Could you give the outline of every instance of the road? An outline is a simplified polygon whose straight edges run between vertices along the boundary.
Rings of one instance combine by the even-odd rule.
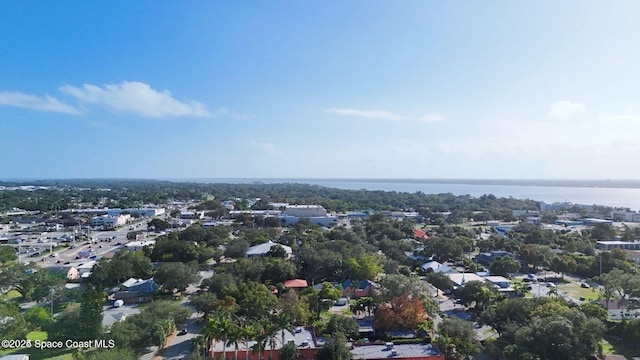
[[[71,263],[83,262],[91,259],[84,258],[77,258],[81,252],[88,253],[90,257],[95,255],[97,259],[104,256],[109,256],[109,252],[113,254],[119,251],[121,247],[128,243],[127,235],[131,230],[131,226],[136,230],[146,229],[146,220],[136,224],[128,225],[119,229],[108,231],[100,231],[92,232],[90,236],[94,241],[92,242],[88,241],[72,243],[69,247],[61,247],[53,248],[53,253],[48,252],[52,245],[57,243],[52,241],[49,243],[45,242],[39,243],[35,240],[26,241],[21,245],[24,247],[36,247],[44,249],[39,257],[21,256],[21,261],[26,262],[33,262],[44,268],[55,266],[62,266]],[[66,233],[49,233],[47,237],[54,238],[61,237]]]
[[[176,335],[172,338],[168,346],[164,350],[162,354],[162,359],[173,360],[186,359],[192,351],[192,339],[196,338],[200,331],[200,325],[198,321],[201,317],[198,313],[194,311],[186,323],[181,329],[187,329],[187,334],[183,335]],[[186,292],[190,295],[185,296],[181,302],[182,306],[187,306],[192,294],[198,289],[201,281],[214,275],[212,271],[200,271],[201,280],[198,284],[193,284],[188,287]]]

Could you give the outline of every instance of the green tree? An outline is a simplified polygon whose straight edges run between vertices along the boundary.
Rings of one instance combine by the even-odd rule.
[[[439,335],[435,342],[444,353],[447,359],[465,359],[470,355],[475,355],[480,351],[479,343],[476,338],[472,323],[456,318],[445,318],[439,326],[438,331]]]
[[[0,333],[3,339],[24,339],[27,330],[24,317],[19,313],[19,309],[16,304],[8,303],[0,303]]]
[[[273,244],[270,249],[265,255],[267,257],[275,258],[284,259],[287,257],[287,253],[285,249],[281,246],[276,244]]]
[[[162,220],[158,218],[153,218],[150,222],[149,220],[148,227],[150,228],[154,228],[154,229],[159,231],[163,231],[171,227],[171,225],[169,222]]]
[[[138,326],[130,317],[122,321],[114,323],[109,330],[108,334],[110,339],[114,340],[118,347],[134,349],[135,350],[142,349],[147,343],[149,339],[149,331]]]
[[[208,318],[209,314],[216,310],[216,304],[217,297],[214,293],[206,292],[200,294],[191,296],[190,301],[190,305],[199,312],[203,312],[203,318]]]
[[[521,263],[511,257],[507,256],[500,256],[493,260],[490,265],[489,269],[492,275],[496,275],[500,276],[509,277],[513,273],[517,272],[521,267]]]
[[[294,327],[292,324],[292,319],[287,313],[281,312],[276,314],[271,317],[271,322],[277,329],[281,335],[281,346],[285,345],[285,331],[289,331],[290,333],[294,333]]]
[[[327,324],[326,328],[325,333],[329,335],[339,333],[341,333],[348,337],[353,338],[358,336],[359,325],[356,320],[352,317],[345,316],[334,314],[332,314]]]
[[[199,281],[200,277],[198,274],[198,269],[192,266],[181,263],[167,263],[161,265],[156,272],[153,279],[164,288],[171,291],[176,290],[180,292],[184,292],[188,286],[188,285]]]
[[[425,280],[431,284],[438,289],[444,291],[442,292],[452,291],[454,287],[453,288],[453,283],[450,278],[443,273],[439,272],[428,272],[425,276]]]
[[[251,281],[249,281],[239,284],[237,293],[233,294],[229,294],[236,298],[238,303],[238,315],[247,317],[249,319],[258,320],[267,317],[277,305],[278,301],[276,295],[263,284]]]
[[[17,256],[15,251],[13,247],[11,246],[0,246],[0,266],[2,266],[3,267],[6,263],[17,259]]]
[[[86,360],[135,360],[139,357],[130,349],[118,347],[118,348],[109,349],[101,350],[97,350],[90,353],[86,358]]]
[[[287,343],[281,348],[280,353],[280,357],[278,357],[282,360],[294,360],[298,358],[299,352],[298,347],[295,343],[291,342],[290,342],[288,343]]]
[[[82,340],[98,339],[103,334],[102,319],[103,321],[102,309],[107,295],[99,288],[88,286],[81,299],[80,314],[80,319],[78,326],[83,336]]]
[[[151,340],[153,344],[157,346],[161,349],[164,348],[165,343],[168,336],[172,333],[175,328],[175,324],[172,319],[161,319],[153,323],[151,329]]]
[[[481,281],[477,281],[473,280],[466,283],[455,291],[455,295],[462,305],[469,306],[474,305],[476,312],[479,312],[486,309],[497,296],[498,295],[496,290],[493,286]]]
[[[30,329],[44,329],[53,322],[54,319],[48,309],[37,305],[28,309],[24,314],[24,318],[29,325]]]
[[[353,258],[348,259],[347,268],[348,273],[351,274],[354,280],[371,280],[375,279],[381,273],[383,269],[380,263],[380,257],[373,255],[366,255],[368,256],[363,256],[357,259]]]
[[[233,325],[231,317],[229,313],[223,311],[219,311],[211,315],[208,323],[203,327],[203,331],[210,339],[214,339],[217,341],[222,341],[224,345],[223,350],[222,358],[226,360],[226,346],[228,339],[229,335]]]
[[[283,283],[285,281],[293,278],[296,276],[297,270],[295,265],[293,262],[285,260],[281,258],[264,258],[265,266],[261,276],[261,280],[266,283],[271,284]],[[277,247],[281,248],[280,246]]]
[[[86,335],[83,331],[83,326],[79,325],[84,321],[81,317],[81,310],[79,304],[74,304],[69,306],[62,312],[56,315],[54,322],[50,324],[46,330],[48,334],[48,340],[56,341],[61,340],[63,341],[67,339],[78,340],[82,340],[86,339]]]
[[[112,286],[119,284],[130,278],[138,278],[147,279],[151,277],[153,268],[152,269],[151,260],[141,251],[119,251],[112,259],[100,259],[92,270],[92,274],[90,278],[90,282],[95,285]]]
[[[291,322],[296,325],[308,325],[312,315],[310,309],[310,304],[308,298],[304,296],[300,296],[297,291],[289,291],[289,292],[282,293],[278,299],[281,311],[291,316]]]
[[[347,342],[345,335],[341,333],[337,333],[332,337],[327,339],[324,346],[320,348],[316,355],[315,360],[347,360],[351,359],[351,353],[348,347]]]
[[[334,287],[331,283],[327,282],[323,282],[320,292],[312,288],[308,288],[305,292],[311,306],[311,308],[315,309],[316,317],[319,318],[322,312],[328,310],[335,301],[339,299],[342,295],[342,291]]]
[[[235,323],[233,323],[228,332],[228,337],[227,342],[225,346],[234,345],[234,360],[238,360],[238,347],[240,342],[243,338],[244,334],[244,329],[240,326]]]

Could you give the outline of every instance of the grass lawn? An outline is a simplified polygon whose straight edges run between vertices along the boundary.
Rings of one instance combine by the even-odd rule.
[[[36,340],[46,340],[48,336],[46,332],[44,331],[32,331],[27,334],[26,338],[29,340],[35,341]]]
[[[47,360],[49,359],[72,360],[73,358],[74,349],[69,349],[65,348],[61,349],[37,349],[32,346],[31,348],[17,349],[10,349],[0,350],[0,356],[14,354],[29,354],[31,360]],[[37,340],[47,340],[47,333],[43,331],[32,331],[27,334],[26,338],[32,342],[32,344]]]
[[[21,297],[20,293],[14,289],[12,289],[4,295],[3,296],[4,299],[7,300],[11,300],[16,299]]]
[[[616,354],[623,355],[629,359],[633,357],[638,355],[638,350],[618,345],[614,343],[611,343],[604,338],[600,343],[603,349],[603,355],[612,355]]]
[[[587,300],[598,300],[599,293],[595,289],[591,288],[582,288],[579,283],[571,282],[565,284],[561,284],[557,285],[559,293],[563,292],[567,292],[571,296],[577,299],[583,297]]]

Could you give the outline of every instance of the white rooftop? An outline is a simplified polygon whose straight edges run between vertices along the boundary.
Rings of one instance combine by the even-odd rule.
[[[275,243],[271,241],[268,241],[268,242],[257,245],[251,247],[247,250],[246,254],[248,257],[255,256],[260,256],[264,255],[269,252],[269,251],[273,245],[277,245],[282,247],[285,251],[288,254],[292,254],[292,248],[288,246],[280,244]]]
[[[479,276],[474,273],[448,273],[444,274],[447,275],[456,286],[461,286],[470,281],[480,281],[484,282],[485,278]]]

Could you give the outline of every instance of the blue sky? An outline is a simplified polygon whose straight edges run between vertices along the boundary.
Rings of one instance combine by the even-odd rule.
[[[640,179],[640,80],[640,3],[633,1],[600,2],[592,1],[324,1],[205,1],[7,2],[0,4],[0,158],[0,178],[385,178]]]

